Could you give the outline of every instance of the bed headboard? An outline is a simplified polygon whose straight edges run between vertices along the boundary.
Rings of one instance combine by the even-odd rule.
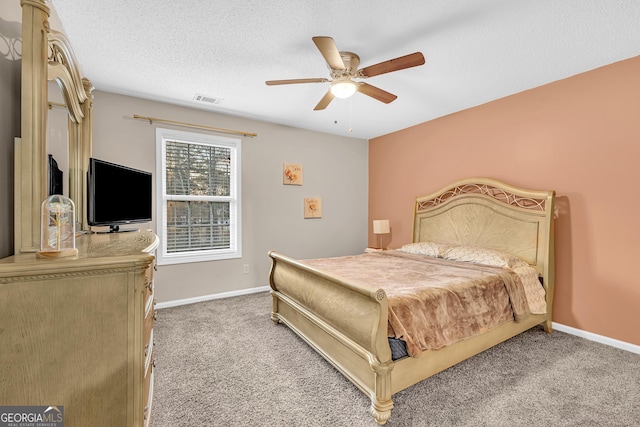
[[[413,232],[413,242],[431,241],[442,243],[479,246],[501,251],[518,256],[535,268],[543,278],[545,286],[553,284],[554,276],[554,191],[521,189],[490,178],[470,178],[455,182],[433,194],[416,198]]]

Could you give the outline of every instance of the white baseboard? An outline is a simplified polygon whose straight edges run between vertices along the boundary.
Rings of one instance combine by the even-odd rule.
[[[213,294],[190,298],[170,301],[156,304],[156,308],[159,309],[172,307],[189,304],[237,296],[244,295],[261,292],[269,291],[271,287],[267,286],[259,287],[227,292],[217,294]]]
[[[552,322],[552,329],[563,332],[583,338],[600,343],[624,350],[638,354],[640,354],[640,346],[607,337],[578,329],[568,326]]]

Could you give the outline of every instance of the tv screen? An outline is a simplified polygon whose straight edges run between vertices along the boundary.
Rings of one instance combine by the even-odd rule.
[[[48,154],[48,191],[49,195],[63,195],[63,172],[58,168],[58,164],[51,154]]]
[[[90,158],[88,175],[88,223],[92,226],[111,226],[112,230],[117,230],[119,225],[125,224],[147,222],[151,221],[152,203],[152,174],[147,172],[93,158]]]

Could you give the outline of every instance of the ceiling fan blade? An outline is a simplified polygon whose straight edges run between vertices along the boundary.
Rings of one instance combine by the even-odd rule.
[[[363,82],[359,82],[357,88],[358,92],[362,93],[386,104],[387,104],[395,100],[397,96],[381,89],[371,85]]]
[[[425,64],[425,58],[421,52],[416,52],[414,53],[369,66],[359,70],[358,75],[363,78],[370,77],[417,66]]]
[[[321,110],[325,109],[334,98],[334,96],[330,89],[327,92],[315,107],[314,110],[315,111]]]
[[[330,80],[323,78],[308,78],[306,79],[299,79],[277,80],[273,80],[265,81],[266,85],[282,85],[290,84],[313,83],[320,83],[329,82]]]
[[[336,46],[334,40],[330,37],[320,36],[316,36],[311,38],[315,44],[327,63],[331,69],[340,70],[346,69],[339,51]]]

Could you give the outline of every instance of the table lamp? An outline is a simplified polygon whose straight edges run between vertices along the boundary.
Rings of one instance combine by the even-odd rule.
[[[378,236],[378,245],[381,250],[382,248],[382,234],[390,234],[390,228],[389,219],[383,220],[373,220],[373,233]]]

